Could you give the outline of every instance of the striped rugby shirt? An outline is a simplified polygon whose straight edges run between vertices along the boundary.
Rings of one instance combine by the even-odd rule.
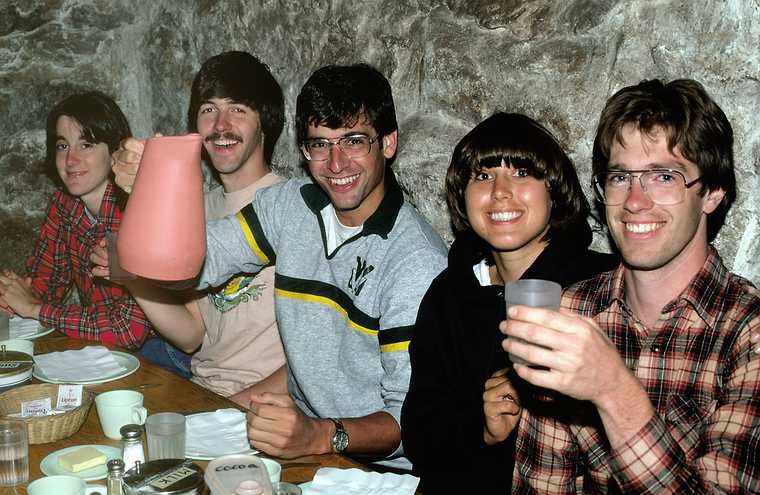
[[[413,207],[406,203],[393,174],[386,177],[386,194],[378,208],[365,222],[362,231],[328,253],[321,210],[332,207],[326,194],[308,178],[298,178],[260,190],[252,202],[237,214],[207,224],[208,251],[200,283],[201,287],[219,284],[238,272],[254,273],[269,264],[275,264],[275,309],[288,364],[288,385],[291,396],[306,414],[316,417],[359,417],[383,410],[399,421],[401,406],[408,388],[410,373],[408,347],[419,303],[433,278],[446,266],[446,248],[438,235]]]
[[[625,303],[623,268],[575,285],[564,291],[562,305],[580,314],[591,317],[607,332],[624,361],[643,385],[655,410],[653,418],[625,444],[611,452],[595,408],[587,402],[574,401],[554,417],[530,414],[526,409],[519,427],[513,493],[638,493],[666,494],[721,493],[757,493],[760,488],[760,356],[754,353],[749,333],[760,330],[760,292],[747,280],[728,272],[713,247],[700,271],[679,296],[664,307],[655,328],[648,330],[635,319]]]

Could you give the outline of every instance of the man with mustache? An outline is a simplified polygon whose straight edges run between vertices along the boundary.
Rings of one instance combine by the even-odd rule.
[[[142,353],[151,352],[151,357],[185,369],[194,382],[248,406],[248,389],[283,366],[284,356],[274,313],[274,267],[268,267],[256,274],[238,273],[217,287],[199,293],[194,291],[184,295],[184,301],[177,301],[176,293],[153,286],[138,279],[126,283],[135,298],[168,343],[159,338],[149,339]],[[188,112],[188,129],[202,135],[204,160],[213,166],[213,172],[221,185],[208,191],[204,197],[206,218],[210,220],[236,212],[251,201],[258,190],[283,180],[272,172],[270,163],[274,147],[284,125],[284,106],[281,88],[265,64],[247,52],[229,51],[210,58],[204,63],[194,79]],[[129,138],[114,155],[117,185],[130,192],[138,168],[144,142]],[[173,346],[189,353],[195,351],[191,358]],[[92,273],[104,275],[95,268]]]

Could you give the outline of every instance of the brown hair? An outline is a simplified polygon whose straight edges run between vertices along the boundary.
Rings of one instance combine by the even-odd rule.
[[[499,112],[484,120],[463,137],[455,147],[446,177],[447,201],[454,230],[458,233],[469,231],[471,227],[466,214],[465,190],[475,171],[500,165],[502,161],[518,168],[524,168],[531,176],[545,181],[552,201],[550,224],[545,240],[549,240],[553,234],[560,234],[578,229],[588,230],[587,217],[590,211],[589,205],[584,195],[573,164],[554,136],[539,123],[525,115]]]

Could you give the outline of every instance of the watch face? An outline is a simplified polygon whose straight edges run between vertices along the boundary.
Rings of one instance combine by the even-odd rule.
[[[349,439],[348,438],[348,434],[344,431],[338,430],[333,437],[332,442],[334,448],[336,452],[342,452],[347,448]]]

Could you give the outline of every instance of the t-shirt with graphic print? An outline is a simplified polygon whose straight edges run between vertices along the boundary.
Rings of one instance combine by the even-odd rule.
[[[197,302],[207,331],[200,349],[193,355],[191,364],[193,381],[221,395],[230,396],[260,381],[282,366],[285,361],[274,312],[274,267],[269,267],[256,274],[240,274],[233,277],[224,285],[207,291]],[[229,193],[224,192],[221,186],[206,193],[204,200],[207,220],[216,219],[235,212],[251,202],[257,190],[282,181],[282,178],[270,173],[244,189]]]

